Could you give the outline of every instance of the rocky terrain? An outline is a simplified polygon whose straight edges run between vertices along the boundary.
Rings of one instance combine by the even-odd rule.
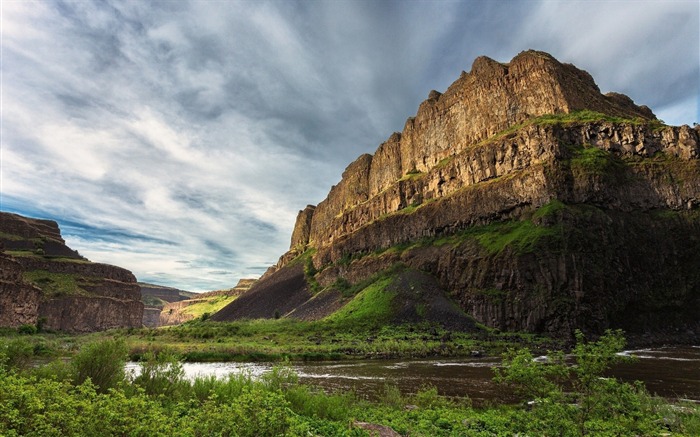
[[[15,214],[0,212],[0,240],[3,250],[0,256],[0,326],[36,325],[45,329],[72,332],[89,332],[122,327],[141,327],[143,311],[140,289],[133,274],[123,268],[88,261],[66,245],[56,222],[23,217]]]
[[[192,320],[205,314],[209,315],[217,311],[234,300],[249,289],[257,281],[254,279],[240,279],[235,287],[227,290],[220,290],[202,293],[190,293],[193,295],[189,299],[179,300],[165,304],[159,312],[159,317],[157,326],[177,325]]]
[[[423,272],[433,277],[439,287],[427,287],[426,294],[448,297],[478,323],[503,330],[545,333],[569,338],[577,328],[592,333],[619,327],[633,333],[657,333],[686,338],[700,338],[700,268],[700,128],[665,126],[649,109],[618,93],[602,94],[590,74],[541,52],[525,51],[506,64],[481,56],[443,94],[433,90],[400,132],[392,134],[372,155],[363,155],[350,164],[324,201],[299,212],[289,249],[252,289],[213,317],[218,320],[275,315],[306,318],[325,318],[354,299],[348,289],[366,284],[391,269]]]
[[[159,285],[144,283],[138,283],[141,290],[141,299],[144,304],[143,326],[154,328],[160,326],[160,314],[164,306],[170,303],[190,299],[196,295],[196,293]]]

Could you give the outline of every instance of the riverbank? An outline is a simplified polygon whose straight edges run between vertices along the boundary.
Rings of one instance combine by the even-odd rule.
[[[146,354],[139,365],[139,374],[128,378],[123,371],[128,348],[124,339],[110,340],[105,338],[82,346],[69,362],[60,360],[38,367],[21,363],[4,342],[0,350],[0,435],[172,435],[183,436],[216,435],[260,436],[289,435],[360,436],[379,429],[383,435],[443,436],[540,435],[698,435],[700,431],[700,407],[689,403],[672,404],[665,400],[651,396],[641,384],[629,384],[613,378],[600,378],[607,368],[625,358],[619,354],[623,341],[619,334],[611,334],[596,342],[580,341],[572,352],[573,366],[554,353],[545,365],[526,349],[510,352],[497,373],[499,384],[514,395],[514,402],[494,403],[475,407],[468,397],[446,398],[425,377],[412,394],[403,394],[396,385],[389,382],[382,387],[375,400],[369,401],[351,390],[324,391],[300,382],[299,375],[287,365],[277,366],[258,378],[243,374],[218,379],[204,376],[186,379],[182,366],[175,356]],[[25,337],[12,339],[13,344],[28,344]]]
[[[313,361],[356,359],[381,359],[489,356],[499,356],[508,349],[524,347],[543,353],[564,348],[564,342],[530,334],[516,333],[504,333],[487,329],[471,332],[450,331],[435,325],[421,324],[380,326],[371,324],[351,325],[326,321],[309,322],[287,319],[242,321],[223,323],[198,320],[171,327],[114,330],[82,335],[69,335],[57,333],[42,333],[20,336],[42,355],[55,354],[69,356],[86,343],[118,338],[125,342],[131,359],[137,361],[147,353],[169,353],[186,362],[238,362]],[[5,334],[10,339],[19,336],[16,331],[6,329]]]

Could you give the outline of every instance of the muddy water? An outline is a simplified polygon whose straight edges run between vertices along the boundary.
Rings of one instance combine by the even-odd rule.
[[[376,360],[306,363],[295,363],[291,365],[302,383],[321,387],[327,390],[353,390],[363,397],[373,398],[383,391],[386,384],[396,385],[404,393],[413,393],[425,386],[435,386],[440,394],[448,396],[468,396],[477,405],[492,402],[506,402],[515,400],[509,390],[492,382],[493,368],[499,364],[498,358],[469,358],[464,359],[394,360]],[[616,366],[612,371],[612,375],[627,381],[643,380],[650,392],[672,399],[687,399],[700,402],[700,347],[671,347],[628,351],[622,354],[637,356],[637,361]],[[270,370],[274,364],[264,363],[186,363],[184,367],[187,377],[193,378],[198,375],[212,375],[223,377],[231,373],[236,374],[247,373],[256,378]],[[138,366],[132,363],[127,366],[132,369]]]
[[[687,399],[700,403],[700,346],[685,346],[627,351],[623,354],[637,357],[636,361],[632,363],[619,365],[614,368],[612,374],[625,381],[632,381],[639,380],[644,382],[649,392],[663,397],[675,399]]]

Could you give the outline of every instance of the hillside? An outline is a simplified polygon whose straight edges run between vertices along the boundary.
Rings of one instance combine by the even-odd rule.
[[[215,321],[280,315],[308,319],[331,317],[358,301],[363,291],[389,276],[395,283],[409,270],[430,275],[438,286],[413,285],[418,294],[449,298],[473,321],[501,330],[537,332],[571,339],[575,328],[597,334],[608,328],[623,328],[630,332],[698,338],[700,305],[700,128],[664,126],[647,107],[635,105],[627,96],[615,93],[602,94],[590,74],[541,52],[526,51],[506,64],[483,57],[476,59],[469,74],[464,72],[443,94],[433,90],[400,132],[392,134],[372,155],[363,155],[347,167],[340,181],[320,204],[300,210],[289,251],[246,293],[214,316]],[[425,316],[428,321],[445,322],[440,316]],[[392,302],[395,314],[405,305]],[[415,313],[426,306],[415,301]]]
[[[190,298],[172,302],[165,304],[159,314],[159,318],[157,326],[177,325],[193,319],[213,314],[229,304],[246,291],[257,281],[253,279],[241,279],[235,287],[228,290],[220,290],[202,293],[192,293]]]
[[[23,217],[15,214],[0,212],[0,263],[2,275],[0,279],[0,326],[39,325],[46,329],[73,332],[89,332],[122,327],[140,327],[142,323],[143,307],[140,290],[132,273],[120,267],[91,262],[66,246],[56,222]]]
[[[159,285],[138,282],[141,291],[142,301],[144,305],[143,325],[147,327],[156,327],[160,326],[160,314],[164,306],[172,302],[176,302],[189,299],[197,295],[196,293]]]

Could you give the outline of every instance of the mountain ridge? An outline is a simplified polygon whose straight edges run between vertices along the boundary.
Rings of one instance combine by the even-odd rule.
[[[125,327],[142,327],[143,307],[140,289],[133,274],[127,270],[116,266],[91,262],[66,245],[57,223],[51,220],[35,219],[0,211],[0,260],[2,275],[0,279],[0,326],[16,327],[23,325],[40,326],[44,329],[71,332],[88,332]]]
[[[432,91],[400,133],[394,133],[371,155],[363,155],[349,165],[323,202],[299,212],[288,252],[248,292],[213,317],[216,321],[248,316],[269,317],[281,308],[291,317],[300,305],[317,318],[327,317],[353,299],[342,297],[341,289],[358,284],[398,264],[433,275],[442,291],[478,322],[493,328],[539,332],[570,338],[576,328],[598,333],[609,327],[624,326],[634,330],[663,330],[669,314],[679,315],[672,329],[687,329],[700,336],[694,316],[700,308],[700,279],[691,264],[698,261],[700,185],[700,128],[664,126],[646,106],[636,106],[630,98],[613,92],[603,95],[588,73],[542,52],[525,51],[505,65],[482,56],[443,93]],[[280,288],[275,277],[288,277],[288,287]],[[671,264],[658,267],[648,259],[665,259]],[[435,243],[464,234],[464,238],[449,244]],[[309,311],[316,301],[323,302],[324,311]],[[652,232],[639,239],[630,229]],[[637,240],[644,240],[648,247],[640,247]],[[256,309],[247,313],[244,304]]]

